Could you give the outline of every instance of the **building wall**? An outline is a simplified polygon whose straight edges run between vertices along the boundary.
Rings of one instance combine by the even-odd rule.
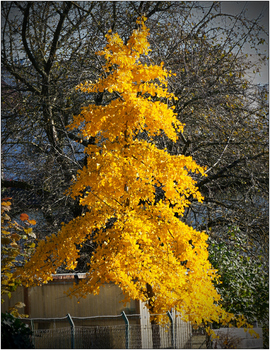
[[[140,313],[136,307],[136,302],[133,300],[125,306],[121,302],[124,298],[123,294],[120,288],[113,284],[105,284],[100,289],[99,295],[94,295],[90,294],[83,298],[78,299],[75,297],[69,298],[64,292],[68,290],[74,283],[74,279],[73,275],[61,275],[55,277],[53,281],[45,285],[28,288],[19,287],[16,292],[12,293],[11,299],[4,297],[5,301],[2,305],[2,312],[8,311],[9,307],[13,306],[16,302],[21,301],[25,303],[26,307],[19,312],[28,314],[30,318],[46,318],[65,317],[68,312],[71,316],[78,317],[83,317],[109,315],[120,315],[123,310],[127,313]],[[69,277],[67,278],[60,278],[62,277]]]
[[[54,275],[54,280],[45,285],[28,288],[19,287],[16,292],[12,293],[12,299],[5,298],[5,302],[2,306],[2,312],[8,311],[9,307],[14,305],[17,301],[22,301],[26,304],[25,308],[20,310],[21,313],[28,314],[30,319],[35,319],[31,326],[35,331],[49,330],[54,333],[65,327],[71,327],[65,315],[70,314],[74,319],[75,327],[96,327],[100,326],[104,327],[109,326],[105,331],[112,332],[108,339],[114,342],[118,339],[121,342],[125,342],[125,322],[121,314],[124,310],[131,326],[130,331],[130,340],[131,344],[136,344],[137,348],[153,348],[152,335],[152,330],[149,312],[144,303],[132,300],[126,306],[120,301],[125,298],[120,288],[113,284],[105,284],[100,289],[99,295],[88,294],[85,298],[78,299],[74,297],[70,298],[65,294],[74,282],[74,274]],[[175,345],[180,348],[184,346],[188,341],[190,337],[190,324],[183,322],[172,313],[175,327],[174,332]],[[171,324],[168,317],[168,324],[164,327],[160,325],[158,333],[160,338],[161,348],[167,348],[172,346],[173,338],[169,327]],[[46,331],[40,339],[35,339],[41,347],[46,338]],[[99,341],[104,340],[105,335],[101,335]],[[94,318],[80,319],[75,318],[92,317]],[[93,316],[113,316],[111,317],[95,317]],[[122,332],[117,326],[123,327]],[[82,273],[80,278],[84,278]],[[134,314],[138,316],[128,316]],[[120,346],[115,345],[116,349]]]
[[[24,288],[22,287],[18,287],[16,291],[11,294],[11,299],[9,299],[7,295],[2,295],[3,300],[4,298],[4,302],[1,306],[1,312],[8,312],[10,307],[12,307],[18,302],[24,302],[25,304],[24,297]],[[25,313],[25,308],[18,309],[20,313]]]
[[[263,339],[262,328],[254,328],[254,331],[260,336],[257,338],[252,335],[251,336],[247,330],[247,332],[242,328],[221,328],[214,331],[219,337],[219,339],[213,339],[213,347],[219,349],[224,347],[223,341],[227,341],[233,348],[242,349],[263,349]]]

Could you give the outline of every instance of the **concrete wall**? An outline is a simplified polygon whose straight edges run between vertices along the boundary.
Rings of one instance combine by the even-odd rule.
[[[4,302],[1,306],[1,312],[8,312],[10,307],[12,307],[18,302],[24,302],[25,304],[24,295],[24,288],[22,287],[18,287],[16,291],[11,294],[11,299],[9,299],[7,295],[2,295],[3,300],[4,298]],[[18,310],[21,313],[25,313],[25,308],[22,308]]]
[[[262,329],[260,328],[254,328],[254,331],[259,334],[259,338],[255,338],[248,333],[250,332],[245,332],[243,328],[237,329],[239,328],[222,328],[215,330],[215,333],[221,338],[213,341],[214,345],[214,348],[224,348],[224,347],[221,343],[225,341],[230,342],[233,347],[233,348],[240,349],[262,349],[263,347],[263,338]]]

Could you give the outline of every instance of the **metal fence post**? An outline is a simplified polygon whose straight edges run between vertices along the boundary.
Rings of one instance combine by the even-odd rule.
[[[124,311],[122,311],[121,315],[122,315],[125,321],[126,326],[125,339],[125,343],[126,349],[129,349],[129,335],[130,337],[129,330],[129,321]]]
[[[34,325],[33,321],[31,318],[30,324],[31,324],[32,338],[32,342],[35,348],[35,338]]]
[[[175,341],[175,327],[173,318],[171,313],[168,310],[167,314],[171,323],[171,345],[174,350],[176,348],[175,344],[176,346]]]
[[[71,349],[75,349],[75,326],[71,316],[69,315],[71,314],[67,314],[68,320],[71,326]]]

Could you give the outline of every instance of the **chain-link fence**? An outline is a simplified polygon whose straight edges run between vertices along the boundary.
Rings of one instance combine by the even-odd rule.
[[[144,322],[142,316],[138,314],[132,314],[126,315],[123,311],[121,315],[86,317],[72,317],[68,314],[62,318],[48,318],[22,319],[33,331],[32,340],[35,348],[40,349],[151,349],[167,349],[171,348],[178,349],[228,348],[228,346],[234,348],[262,348],[262,328],[255,328],[255,331],[259,333],[259,339],[251,337],[244,329],[228,328],[223,328],[215,330],[219,337],[211,341],[207,335],[204,327],[194,329],[190,323],[182,321],[180,317],[174,317],[168,312],[168,322],[162,325],[152,324],[149,322]]]
[[[72,317],[68,315],[62,318],[44,319],[23,319],[23,321],[29,325],[33,332],[32,338],[35,348],[59,349],[63,348],[92,349],[110,348],[111,349],[122,349],[127,348],[131,349],[174,348],[200,348],[206,348],[205,343],[205,334],[193,335],[190,324],[183,322],[178,322],[168,317],[168,323],[163,325],[141,324],[140,315],[127,315],[122,312],[122,315],[110,316],[86,317]],[[194,339],[197,335],[197,340]]]

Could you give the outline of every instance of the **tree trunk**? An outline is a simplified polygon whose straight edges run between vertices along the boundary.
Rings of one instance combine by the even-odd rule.
[[[156,320],[153,315],[154,315],[154,301],[153,296],[154,298],[154,293],[152,288],[148,283],[147,286],[147,293],[149,300],[148,302],[149,304],[150,319],[152,331],[152,340],[153,348],[156,349],[160,349],[161,345],[160,332],[159,326]]]

